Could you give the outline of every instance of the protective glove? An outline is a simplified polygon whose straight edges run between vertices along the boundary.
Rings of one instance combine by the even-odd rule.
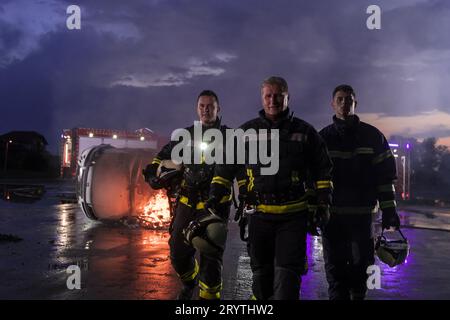
[[[316,211],[308,211],[307,216],[307,232],[312,235],[314,236],[318,236],[320,235],[317,228],[316,220],[315,215],[316,215]]]
[[[332,200],[332,196],[330,192],[328,191],[324,191],[322,192],[317,192],[317,202],[318,204],[316,213],[314,218],[314,222],[317,228],[321,228],[322,232],[329,222],[330,218],[330,207]]]
[[[398,230],[400,226],[400,219],[397,212],[396,208],[387,208],[382,210],[382,229],[389,229],[390,227],[394,227],[396,231],[397,230]]]
[[[144,180],[155,190],[163,188],[163,186],[159,183],[159,179],[156,177],[156,173],[158,166],[159,165],[154,164],[150,164],[146,166],[146,167],[142,172],[144,176]]]
[[[210,214],[210,209],[214,212],[216,212],[219,204],[219,200],[218,198],[214,196],[210,196],[210,198],[209,199],[205,201],[204,208],[205,212],[209,214]]]
[[[307,232],[311,234],[311,235],[318,236],[320,235],[318,231],[319,229],[323,231],[324,229],[327,225],[330,219],[330,213],[329,206],[327,205],[319,205],[316,210],[312,210],[308,212],[307,217]]]
[[[319,227],[322,231],[326,227],[329,222],[330,218],[330,212],[329,205],[322,204],[320,205],[319,205],[315,216],[317,227]]]
[[[235,213],[234,221],[238,221],[242,218],[243,214],[244,208],[247,202],[247,195],[245,194],[239,194],[238,197],[239,204],[238,202],[238,207]]]

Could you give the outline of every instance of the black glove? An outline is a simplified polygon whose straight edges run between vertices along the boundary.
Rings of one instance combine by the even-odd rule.
[[[330,206],[332,202],[332,197],[331,193],[327,191],[325,192],[321,192],[317,191],[317,203],[320,205],[326,206]]]
[[[400,219],[396,210],[396,208],[387,208],[382,210],[382,229],[390,229],[388,228],[393,227],[397,230],[399,229],[400,225]]]
[[[315,236],[319,236],[315,216],[316,212],[314,211],[308,211],[307,216],[307,232],[312,235]]]
[[[307,232],[311,234],[311,235],[318,236],[320,235],[318,231],[318,229],[322,230],[323,231],[330,219],[330,215],[329,206],[327,205],[319,205],[316,210],[310,211],[308,211],[307,218]]]
[[[247,202],[247,195],[245,194],[239,194],[238,199],[239,203],[235,214],[234,221],[238,221],[242,218],[244,209]]]
[[[330,206],[332,201],[332,197],[330,192],[326,191],[317,191],[317,209],[315,213],[311,218],[311,225],[310,229],[314,229],[317,236],[317,228],[323,231],[327,225],[330,219]]]
[[[204,205],[204,209],[206,213],[210,214],[209,209],[214,210],[212,211],[217,211],[217,209],[219,202],[218,198],[214,196],[212,196],[207,200],[206,200]]]
[[[322,230],[326,227],[330,219],[330,212],[329,205],[327,205],[321,204],[323,205],[319,205],[316,214],[316,223],[318,227]]]
[[[163,186],[159,183],[159,179],[156,177],[156,173],[158,166],[159,165],[154,164],[150,164],[146,166],[147,167],[143,170],[142,174],[143,173],[145,181],[155,190],[163,188]]]

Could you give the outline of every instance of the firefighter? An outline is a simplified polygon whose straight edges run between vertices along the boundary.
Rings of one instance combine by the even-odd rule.
[[[247,156],[245,165],[216,165],[215,173],[210,190],[210,198],[207,202],[207,207],[214,207],[223,196],[229,193],[230,186],[234,178],[237,178],[239,187],[239,199],[255,209],[255,213],[249,214],[247,247],[251,261],[251,267],[253,274],[253,300],[281,299],[298,300],[300,294],[301,276],[306,272],[306,239],[308,223],[308,207],[304,183],[308,174],[313,178],[319,201],[319,209],[316,215],[325,217],[330,200],[331,186],[331,163],[324,143],[315,129],[303,120],[293,116],[288,107],[288,84],[282,77],[271,77],[263,81],[261,88],[261,96],[263,108],[259,113],[259,117],[245,123],[241,127],[244,131],[250,129],[268,129],[267,137],[274,129],[279,131],[279,170],[273,175],[262,175],[260,170],[268,165],[262,165],[258,158],[257,164],[251,164]],[[247,143],[245,149],[248,157],[249,148]],[[256,136],[259,141],[263,136]]]
[[[219,299],[222,287],[222,259],[223,251],[213,253],[201,252],[199,263],[195,258],[196,251],[194,247],[186,243],[183,231],[188,227],[191,221],[203,218],[205,214],[204,207],[204,201],[208,199],[209,188],[214,172],[214,164],[206,164],[202,156],[202,163],[183,164],[183,178],[181,184],[180,195],[177,201],[169,241],[171,262],[182,283],[182,287],[177,297],[180,300],[192,300],[194,288],[199,285],[199,299]],[[223,133],[227,127],[221,125],[217,114],[220,110],[218,97],[213,91],[205,90],[200,93],[197,99],[197,113],[202,126],[202,132],[211,128],[220,129]],[[156,176],[156,171],[162,160],[171,159],[171,151],[179,141],[172,141],[165,145],[144,172],[145,178],[154,189],[161,189]],[[230,196],[220,199],[216,212],[226,223],[228,218],[231,200]],[[186,128],[194,138],[194,126]],[[192,148],[200,147],[191,141]]]
[[[329,286],[329,299],[360,300],[364,299],[366,294],[367,267],[374,264],[374,242],[372,228],[372,215],[378,211],[377,200],[382,211],[382,229],[393,227],[399,229],[400,222],[396,209],[395,195],[393,182],[396,178],[396,167],[395,160],[385,137],[377,128],[361,121],[355,113],[355,108],[357,104],[353,88],[348,85],[340,85],[333,90],[331,105],[335,113],[332,124],[322,129],[320,133],[326,143],[333,162],[332,180],[334,187],[330,221],[323,233],[323,251],[325,263],[326,275]]]

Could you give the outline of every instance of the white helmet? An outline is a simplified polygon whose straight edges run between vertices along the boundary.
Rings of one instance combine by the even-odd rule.
[[[384,263],[392,267],[396,266],[403,263],[406,259],[409,254],[410,247],[406,237],[405,238],[400,230],[398,230],[400,234],[403,239],[397,240],[387,240],[382,231],[381,235],[377,239],[375,246],[376,253],[379,259]]]

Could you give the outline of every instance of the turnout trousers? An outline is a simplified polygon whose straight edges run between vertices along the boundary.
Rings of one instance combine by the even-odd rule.
[[[367,291],[367,267],[374,264],[374,242],[372,228],[372,214],[332,214],[330,221],[324,230],[322,239],[323,243],[323,252],[325,264],[326,276],[329,286],[328,292],[330,300],[360,300],[364,299]]]
[[[298,300],[300,295],[301,277],[306,272],[306,228],[307,220],[306,211],[282,214],[275,214],[257,213],[253,214],[249,217],[248,234],[248,250],[251,261],[251,267],[253,274],[253,282],[252,286],[254,298],[258,300],[266,300],[270,299],[281,300]]]

